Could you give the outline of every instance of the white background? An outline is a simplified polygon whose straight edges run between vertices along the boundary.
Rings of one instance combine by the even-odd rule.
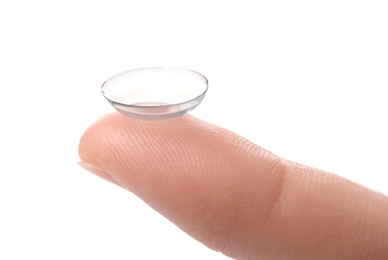
[[[264,1],[168,0],[86,1],[2,0],[0,4],[0,114],[0,259],[228,259],[223,255],[213,252],[192,239],[133,195],[86,172],[76,165],[78,141],[85,129],[98,118],[113,110],[100,93],[100,86],[108,78],[120,72],[138,67],[163,65],[183,67],[199,71],[209,79],[210,87],[203,103],[192,114],[240,133],[261,146],[289,159],[339,174],[388,195],[388,127],[387,123],[388,51],[388,8],[384,1]]]

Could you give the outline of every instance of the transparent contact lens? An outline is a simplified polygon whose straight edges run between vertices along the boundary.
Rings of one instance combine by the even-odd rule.
[[[200,104],[204,97],[208,88],[208,80],[201,74],[191,70],[181,68],[169,67],[150,67],[148,68],[141,68],[127,71],[112,77],[105,82],[102,86],[102,94],[111,104],[118,111],[128,116],[146,119],[165,119],[182,115],[192,110]]]

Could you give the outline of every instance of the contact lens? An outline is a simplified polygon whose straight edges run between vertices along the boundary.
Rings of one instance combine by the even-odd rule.
[[[195,71],[181,68],[169,67],[149,67],[130,70],[119,74],[109,79],[103,84],[101,89],[103,95],[111,104],[118,111],[128,116],[146,119],[165,119],[182,115],[192,110],[200,104],[204,97],[208,88],[208,81],[203,75]]]

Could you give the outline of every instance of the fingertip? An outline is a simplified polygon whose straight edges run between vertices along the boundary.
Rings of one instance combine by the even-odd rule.
[[[281,170],[278,157],[243,138],[229,131],[189,116],[185,116],[171,120],[155,121],[147,121],[129,118],[116,113],[100,119],[87,130],[81,139],[79,153],[82,160],[89,162],[102,169],[111,176],[122,186],[134,193],[185,231],[212,249],[222,250],[234,236],[241,238],[228,252],[241,250],[245,231],[249,231],[249,224],[255,221],[263,222],[267,217],[273,199],[278,194],[270,191],[278,186]],[[251,212],[241,212],[241,204],[252,210]],[[252,208],[254,203],[260,203],[260,207]],[[244,225],[237,224],[245,221]],[[256,219],[251,219],[254,214]]]

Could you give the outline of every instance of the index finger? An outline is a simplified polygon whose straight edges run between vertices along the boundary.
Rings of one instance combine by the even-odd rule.
[[[338,176],[283,159],[250,142],[244,138],[227,130],[188,116],[166,121],[145,121],[128,118],[115,113],[100,120],[87,130],[80,142],[79,153],[82,160],[101,169],[99,174],[127,189],[135,194],[186,232],[209,247],[236,259],[388,259],[388,201],[387,197]]]

